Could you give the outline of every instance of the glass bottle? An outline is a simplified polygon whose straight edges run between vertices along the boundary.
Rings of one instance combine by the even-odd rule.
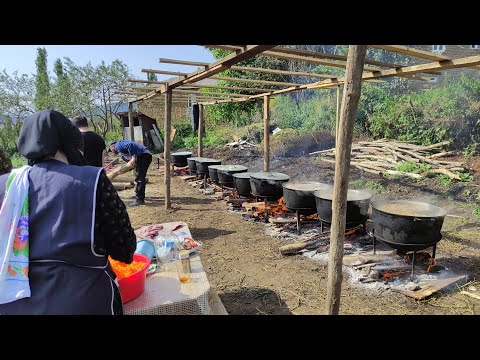
[[[155,246],[156,256],[158,265],[160,266],[164,263],[172,262],[178,260],[179,243],[179,239],[177,235],[170,230],[166,229],[161,231],[160,231],[154,240]]]
[[[191,281],[191,266],[188,251],[180,251],[179,253],[179,257],[175,264],[177,269],[179,279],[181,283],[187,283]]]

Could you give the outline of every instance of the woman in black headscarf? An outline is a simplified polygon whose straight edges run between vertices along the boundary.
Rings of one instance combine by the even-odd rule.
[[[87,166],[82,154],[83,142],[80,131],[62,114],[53,110],[43,110],[29,116],[23,124],[18,142],[18,149],[32,167],[28,175],[29,219],[29,277],[31,296],[0,305],[0,314],[123,314],[120,294],[107,256],[126,263],[132,262],[136,244],[136,239],[125,206],[102,168]],[[0,205],[3,201],[8,175],[0,176]]]

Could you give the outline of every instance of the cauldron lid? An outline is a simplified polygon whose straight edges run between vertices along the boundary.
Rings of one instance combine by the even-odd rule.
[[[367,200],[371,198],[371,194],[368,193],[364,191],[351,189],[348,189],[347,196],[347,201],[356,201]],[[331,200],[333,199],[333,187],[329,188],[315,191],[314,194],[317,197],[322,199]]]
[[[283,187],[291,190],[306,191],[312,191],[325,189],[333,187],[332,186],[332,185],[324,183],[312,181],[304,181],[294,182],[290,181],[282,184]]]
[[[189,157],[193,154],[190,152],[174,152],[176,153],[172,153],[169,155],[176,156],[189,156]]]
[[[196,161],[196,160],[200,158],[198,157],[189,157],[188,159],[187,157],[187,162],[188,160],[192,161]]]
[[[447,213],[444,209],[430,204],[421,202],[405,200],[380,200],[372,202],[372,208],[388,214],[396,215],[400,216],[423,217],[444,217]]]
[[[194,160],[197,162],[202,163],[221,163],[221,160],[210,158],[202,157],[198,157]]]
[[[219,165],[221,166],[217,168],[218,171],[225,172],[236,172],[248,170],[248,168],[244,166],[240,165]]]
[[[251,173],[251,178],[262,180],[269,180],[276,181],[289,180],[290,178],[291,177],[283,173],[275,172],[257,172],[255,173]]]
[[[242,173],[236,173],[232,175],[232,176],[236,178],[249,179],[251,174],[253,173],[249,172],[244,172]]]
[[[208,168],[209,169],[217,170],[223,165],[209,165]]]

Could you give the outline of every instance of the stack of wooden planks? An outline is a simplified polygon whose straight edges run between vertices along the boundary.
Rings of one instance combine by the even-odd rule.
[[[388,174],[392,175],[407,176],[414,178],[420,178],[431,175],[440,174],[447,175],[450,179],[463,180],[458,173],[465,172],[462,162],[448,161],[442,158],[449,156],[454,155],[455,151],[446,151],[442,149],[451,143],[446,141],[431,145],[425,146],[411,143],[385,139],[372,141],[362,141],[352,145],[350,164],[363,171],[379,175]],[[310,155],[319,155],[322,162],[335,163],[335,148],[310,153]],[[399,170],[399,165],[404,162],[413,163],[418,166],[416,171],[408,172]]]

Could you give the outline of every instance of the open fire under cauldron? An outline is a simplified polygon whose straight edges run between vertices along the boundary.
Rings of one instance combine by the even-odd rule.
[[[368,211],[370,203],[371,195],[365,191],[349,189],[347,193],[346,225],[346,229],[350,229],[363,224],[363,229],[365,232],[366,226],[366,222],[368,218]],[[318,190],[314,192],[317,211],[321,227],[321,231],[322,233],[325,225],[331,226],[332,218],[332,209],[333,187],[323,190]]]
[[[243,172],[239,173],[236,173],[232,175],[234,183],[235,188],[239,196],[248,197],[252,196],[251,195],[251,191],[250,178],[251,172]]]
[[[297,230],[300,235],[301,229],[300,214],[306,216],[315,214],[317,212],[314,192],[317,190],[324,190],[332,187],[331,185],[323,183],[311,181],[305,181],[301,182],[286,182],[282,184],[283,188],[284,201],[286,208],[296,211],[297,223]]]
[[[374,251],[375,249],[375,241],[379,240],[398,250],[409,251],[413,251],[415,256],[416,251],[428,248],[433,246],[433,253],[432,258],[435,258],[436,244],[442,239],[441,230],[446,214],[445,210],[436,206],[421,202],[405,200],[380,200],[372,202],[372,212],[374,243]]]
[[[258,172],[250,174],[250,183],[252,195],[259,197],[265,198],[267,200],[276,200],[280,199],[283,195],[283,190],[282,183],[287,182],[290,178],[289,176],[283,173],[275,172]]]

